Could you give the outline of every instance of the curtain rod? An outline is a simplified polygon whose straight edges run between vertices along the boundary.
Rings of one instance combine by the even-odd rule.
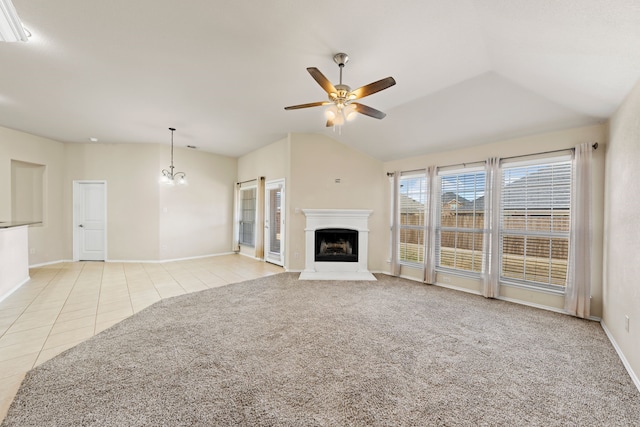
[[[468,166],[484,164],[486,164],[485,160],[482,161],[466,162],[462,163],[454,164],[449,165],[437,166],[437,169],[441,169],[448,168],[456,166],[463,166],[464,169]]]
[[[240,182],[237,182],[236,185],[240,185],[251,182],[260,180],[261,181],[265,181],[267,177],[261,176],[260,177],[244,181]]]
[[[500,160],[506,160],[510,159],[523,157],[540,155],[557,153],[566,151],[570,151],[575,152],[575,146],[570,148],[557,150],[553,150],[542,152],[523,155],[513,156],[508,157],[500,158]],[[592,144],[592,148],[595,150],[599,147],[598,142],[594,142],[596,143]]]
[[[403,173],[422,172],[425,171],[426,173],[426,168],[419,168],[421,169],[417,169],[405,171],[401,171],[401,175]],[[387,176],[389,177],[394,176],[395,172],[387,172]]]
[[[239,185],[250,182],[257,181],[257,178],[253,178],[255,179],[252,179],[240,182],[237,182],[236,185]]]
[[[556,153],[566,151],[570,151],[575,152],[575,148],[573,147],[565,149],[557,150],[552,150],[543,152],[513,156],[500,158],[500,160],[506,160],[510,159],[523,157],[540,155]],[[461,163],[441,166],[437,166],[438,169],[447,168],[456,166],[460,166],[467,167],[467,165],[485,164],[487,161],[474,161],[476,162]],[[598,146],[599,146],[598,141],[591,145],[594,150],[597,150]],[[421,171],[427,169],[415,169],[417,170],[405,171],[401,172],[414,172]],[[387,172],[387,176],[393,176],[395,172]]]

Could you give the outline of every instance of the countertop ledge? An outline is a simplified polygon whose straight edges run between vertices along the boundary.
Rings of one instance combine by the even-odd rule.
[[[28,225],[42,224],[42,222],[32,221],[11,221],[1,222],[0,220],[0,229],[2,229],[16,227]]]

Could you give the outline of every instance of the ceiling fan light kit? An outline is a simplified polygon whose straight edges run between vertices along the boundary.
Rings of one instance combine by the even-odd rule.
[[[342,71],[349,59],[347,53],[339,53],[334,55],[333,60],[339,67],[340,72],[339,79],[339,84],[334,86],[316,67],[308,67],[307,70],[314,80],[324,89],[328,96],[329,101],[324,101],[285,107],[285,110],[290,110],[329,105],[325,111],[326,123],[326,127],[336,126],[341,127],[345,121],[351,121],[360,113],[378,119],[382,119],[387,115],[383,112],[354,101],[388,88],[396,84],[394,77],[388,77],[361,87],[352,91],[350,87],[342,82]]]

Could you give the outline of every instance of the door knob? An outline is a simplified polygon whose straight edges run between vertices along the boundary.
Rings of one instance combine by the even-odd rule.
[[[81,224],[79,225],[78,226],[78,227],[83,228],[83,225]]]

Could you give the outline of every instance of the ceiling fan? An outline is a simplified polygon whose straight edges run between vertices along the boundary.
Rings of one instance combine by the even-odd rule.
[[[378,119],[382,119],[387,115],[383,112],[378,110],[354,101],[388,88],[396,84],[394,77],[388,77],[361,87],[352,91],[350,87],[342,83],[342,71],[349,58],[346,53],[339,53],[333,56],[334,62],[339,65],[340,73],[340,83],[334,86],[316,67],[308,67],[307,70],[316,81],[328,94],[329,100],[285,107],[285,110],[292,110],[320,106],[331,105],[325,112],[327,119],[326,127],[342,125],[345,120],[352,120],[357,113],[363,114]]]

